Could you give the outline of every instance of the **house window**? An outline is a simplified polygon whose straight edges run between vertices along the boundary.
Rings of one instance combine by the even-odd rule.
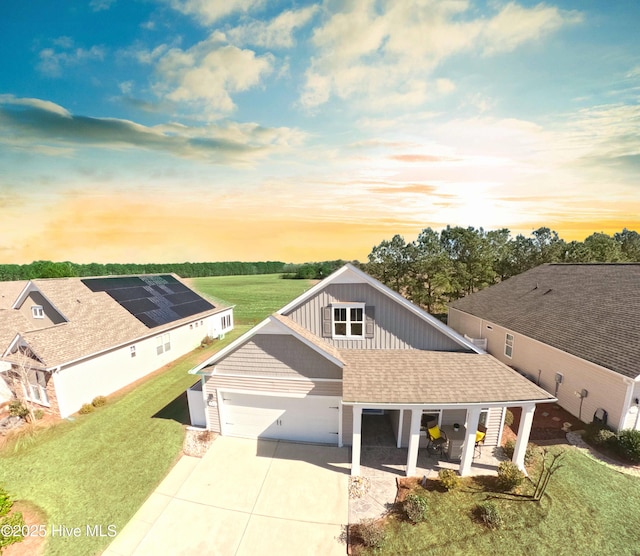
[[[46,389],[46,379],[44,371],[30,371],[27,387],[26,389],[24,383],[22,386],[26,398],[31,401],[42,405],[49,406],[49,401]]]
[[[487,426],[489,412],[489,408],[482,408],[479,417],[479,425]]]
[[[136,346],[134,345],[132,346],[130,346],[130,357],[132,358],[136,357]]]
[[[442,414],[441,410],[423,410],[421,420],[421,429],[427,430],[428,425],[434,422],[439,426],[441,425],[441,418]]]
[[[333,306],[333,337],[364,337],[364,303],[357,306]]]
[[[32,306],[31,309],[33,318],[39,319],[43,319],[44,318],[44,314],[43,307],[38,305],[39,306]]]
[[[171,349],[170,336],[169,332],[164,334],[157,337],[157,355],[159,355],[170,350]]]
[[[514,340],[514,336],[508,333],[506,334],[505,345],[505,355],[510,358],[512,358]]]
[[[231,325],[231,316],[229,315],[225,315],[221,317],[221,323],[222,329],[225,329],[230,327]]]

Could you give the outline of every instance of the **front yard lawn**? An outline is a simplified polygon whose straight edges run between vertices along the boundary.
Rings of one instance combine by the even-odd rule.
[[[640,529],[637,524],[640,513],[640,478],[621,474],[585,456],[573,448],[558,448],[566,451],[562,468],[552,477],[546,494],[539,504],[526,498],[497,492],[490,478],[466,479],[459,490],[448,492],[437,489],[425,489],[416,484],[416,491],[427,498],[429,509],[427,521],[414,526],[397,514],[386,518],[387,538],[382,548],[365,550],[362,554],[479,555],[511,555],[515,554],[550,555],[637,555],[640,544]],[[502,528],[489,529],[474,519],[474,509],[477,504],[486,500],[494,502],[503,518]]]

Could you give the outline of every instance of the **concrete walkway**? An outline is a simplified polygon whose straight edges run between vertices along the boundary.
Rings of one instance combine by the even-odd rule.
[[[152,495],[147,500],[104,553],[105,556],[137,556],[162,554],[255,555],[345,555],[346,549],[343,539],[348,517],[348,488],[349,458],[348,449],[281,442],[218,437],[202,459],[183,456]]]

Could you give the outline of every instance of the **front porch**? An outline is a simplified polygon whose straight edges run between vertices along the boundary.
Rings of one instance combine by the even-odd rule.
[[[494,439],[486,445],[476,447],[476,432],[480,423],[485,424],[493,409],[476,405],[446,407],[435,407],[431,405],[415,406],[393,406],[389,404],[352,404],[353,427],[351,455],[352,459],[351,474],[368,477],[396,475],[435,477],[440,469],[448,468],[458,471],[461,476],[495,474],[501,458],[499,440],[502,430],[506,405],[494,406],[500,421],[487,431]],[[535,403],[521,404],[523,418],[520,422],[513,460],[519,468],[524,469],[524,457],[535,409]],[[427,415],[436,422],[442,431],[449,431],[448,450],[438,453],[428,448],[428,437],[423,424]],[[452,428],[454,422],[460,426],[456,439],[452,438]]]

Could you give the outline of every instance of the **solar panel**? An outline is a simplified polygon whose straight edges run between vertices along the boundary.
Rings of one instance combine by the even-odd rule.
[[[159,275],[154,276],[99,278],[85,279],[81,280],[92,292],[106,292],[125,309],[149,328],[153,328],[165,324],[215,308],[212,304],[204,299],[170,275]]]

